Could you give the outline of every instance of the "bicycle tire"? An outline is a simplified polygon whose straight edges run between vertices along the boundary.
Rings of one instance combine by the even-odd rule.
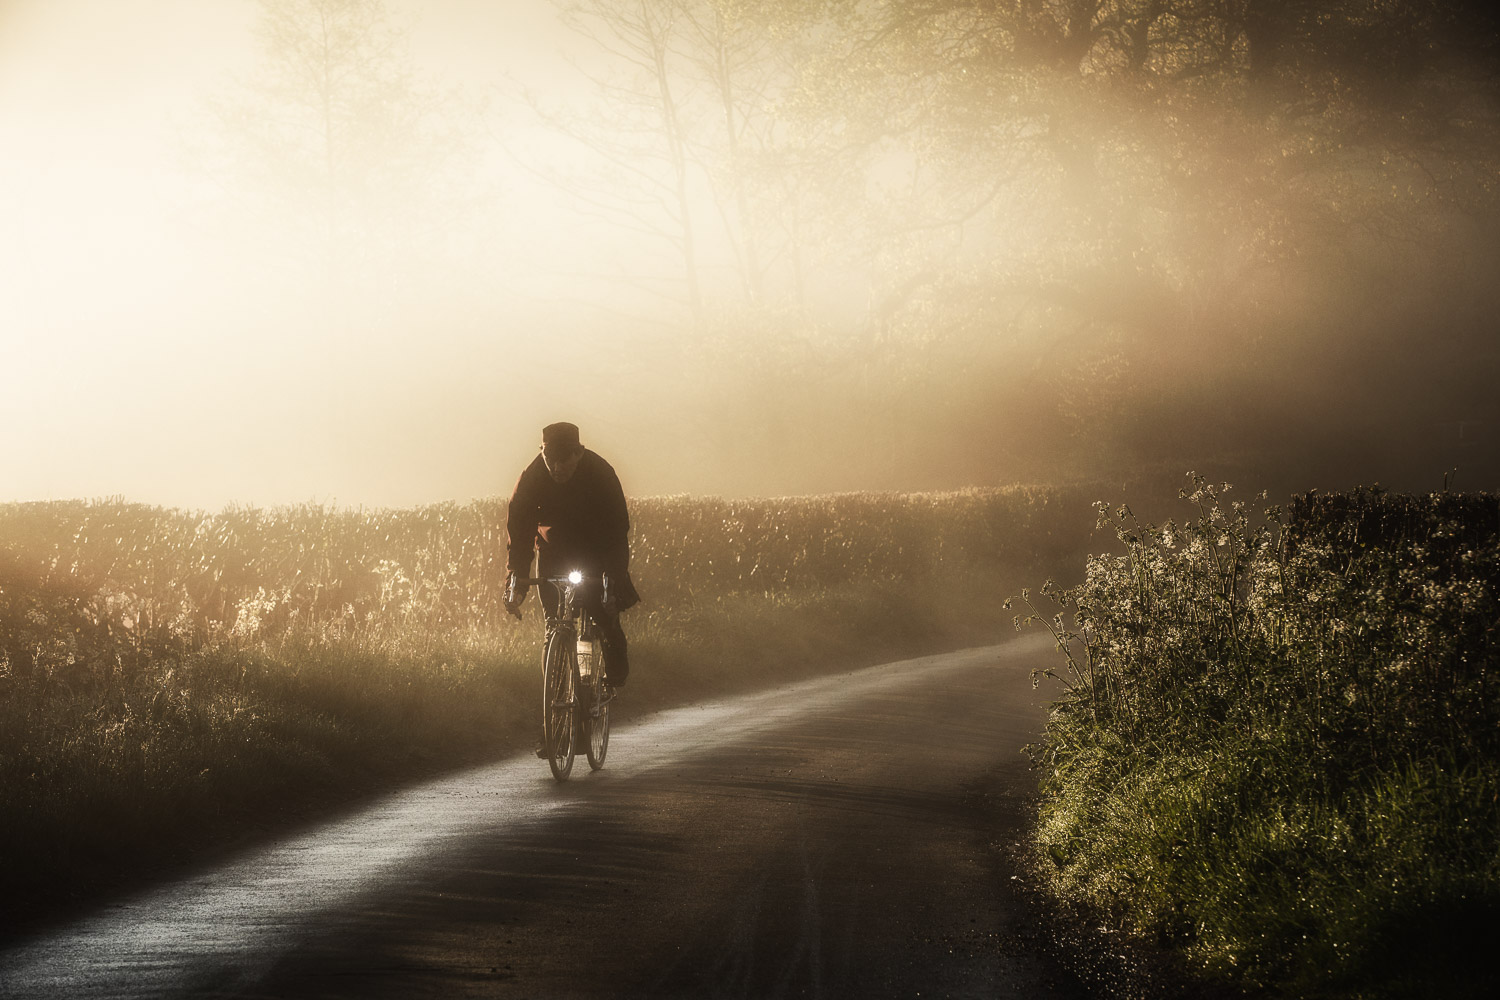
[[[609,718],[609,705],[607,701],[600,703],[604,695],[604,668],[601,643],[596,639],[591,642],[591,650],[589,654],[592,658],[590,709],[585,730],[588,736],[586,754],[591,769],[596,771],[603,768],[608,747],[610,729]]]
[[[577,701],[577,678],[573,635],[560,628],[549,637],[544,656],[543,704],[544,746],[551,772],[558,782],[568,779],[575,757],[573,745],[575,705]]]

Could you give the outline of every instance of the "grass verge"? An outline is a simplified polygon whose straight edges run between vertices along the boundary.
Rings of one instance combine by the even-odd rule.
[[[391,786],[526,747],[535,736],[541,624],[533,604],[525,624],[486,626],[448,637],[337,635],[297,628],[258,642],[195,647],[185,641],[138,644],[88,614],[84,596],[24,586],[0,580],[0,616],[31,650],[71,650],[48,669],[42,657],[2,676],[0,778],[6,822],[0,829],[0,892],[7,900],[2,930],[19,932],[165,872],[337,810]],[[616,718],[804,677],[999,637],[999,618],[972,598],[867,582],[798,593],[737,596],[626,616],[634,669]],[[94,667],[70,671],[66,656]]]

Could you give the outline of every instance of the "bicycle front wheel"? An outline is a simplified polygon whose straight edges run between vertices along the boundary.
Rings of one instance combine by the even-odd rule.
[[[567,780],[574,761],[573,739],[575,706],[577,699],[576,669],[573,635],[559,628],[548,640],[544,658],[543,699],[544,747],[552,774],[557,781]]]
[[[609,705],[605,698],[604,671],[601,645],[597,639],[591,643],[591,652],[585,655],[592,656],[592,665],[587,730],[588,734],[587,757],[591,769],[598,770],[603,767],[609,741]]]

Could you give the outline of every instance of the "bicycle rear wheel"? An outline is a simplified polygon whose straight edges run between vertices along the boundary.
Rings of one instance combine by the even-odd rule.
[[[544,747],[552,774],[557,781],[566,780],[571,770],[575,756],[573,747],[574,715],[577,700],[576,665],[574,658],[574,638],[565,630],[560,629],[549,636],[544,657],[543,703]]]
[[[609,704],[605,699],[604,670],[601,644],[596,638],[591,644],[592,667],[587,725],[588,740],[586,754],[591,769],[598,770],[603,768],[609,741]]]

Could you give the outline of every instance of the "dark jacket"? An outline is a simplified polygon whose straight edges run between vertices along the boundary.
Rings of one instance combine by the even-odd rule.
[[[548,472],[541,456],[537,456],[520,475],[509,505],[507,523],[508,569],[523,577],[530,575],[533,550],[538,554],[537,576],[559,575],[577,569],[590,576],[608,572],[618,607],[623,610],[639,600],[628,573],[629,554],[628,535],[630,524],[623,490],[614,469],[596,453],[586,449],[573,476],[565,483],[556,483]]]

